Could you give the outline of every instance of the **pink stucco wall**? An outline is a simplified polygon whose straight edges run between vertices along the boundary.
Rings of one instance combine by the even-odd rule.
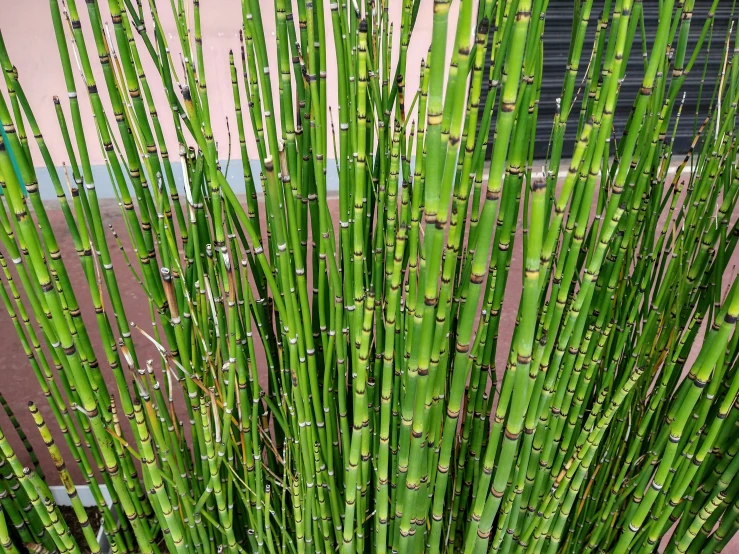
[[[66,98],[66,91],[47,0],[1,0],[0,5],[0,28],[12,61],[18,69],[21,80],[46,138],[56,165],[60,165],[65,159],[52,100],[54,95]],[[238,33],[242,23],[240,0],[200,0],[204,55],[214,136],[218,142],[220,157],[226,158],[228,149],[226,118],[231,119],[232,157],[238,158],[238,140],[235,133],[233,102],[228,55],[231,48],[235,53],[240,67]],[[409,49],[408,72],[406,79],[408,95],[412,95],[418,87],[420,61],[426,54],[431,37],[432,0],[422,0],[419,18]],[[164,93],[149,55],[142,44],[140,49],[146,72],[165,131],[168,147],[172,153],[177,151],[176,139],[168,113]],[[275,19],[271,1],[263,1],[262,6],[266,38],[275,98],[277,94]],[[82,77],[77,72],[76,79],[83,109],[83,113],[93,164],[103,164],[103,158],[95,138],[95,126],[86,100]],[[329,2],[324,1],[329,49],[327,58],[329,91],[328,102],[335,112],[337,106],[335,81],[336,65],[330,21]],[[103,97],[107,99],[101,70],[95,54],[94,45],[84,0],[77,0],[87,46]],[[179,69],[180,49],[168,1],[159,0],[158,6],[171,51]],[[396,22],[394,38],[396,56],[398,51],[401,2],[394,0],[390,3],[390,19]],[[247,123],[248,146],[251,158],[257,158],[255,144]],[[106,1],[99,1],[104,20],[110,22]],[[450,38],[456,27],[456,16],[454,8],[450,18]]]

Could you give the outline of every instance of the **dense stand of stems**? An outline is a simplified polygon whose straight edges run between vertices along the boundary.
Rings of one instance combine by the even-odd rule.
[[[102,551],[67,466],[76,465],[92,495],[113,552],[294,553],[514,553],[652,552],[663,542],[670,553],[719,552],[739,528],[739,286],[731,261],[739,240],[736,112],[739,99],[739,37],[714,40],[714,0],[701,27],[691,22],[696,0],[661,0],[656,27],[644,28],[642,0],[576,1],[571,42],[545,160],[533,160],[544,80],[548,0],[402,0],[398,33],[389,0],[326,3],[322,0],[242,0],[238,50],[228,57],[245,197],[233,189],[219,155],[232,137],[214,137],[200,12],[216,8],[196,0],[85,0],[48,0],[67,95],[53,98],[59,129],[41,129],[1,34],[0,149],[0,297],[54,420],[28,404],[46,451],[36,452],[4,396],[0,401],[11,425],[0,432],[0,546],[6,553]],[[107,228],[92,169],[99,148],[121,211],[126,240]],[[54,502],[39,461],[48,451],[84,533],[79,545]],[[673,151],[685,95],[698,95],[708,110],[687,153]],[[721,70],[697,91],[683,89],[686,78],[709,47],[723,51]],[[55,227],[39,190],[37,166],[47,169],[67,230]],[[124,278],[138,284],[148,305],[147,321],[134,321],[120,286]],[[428,55],[414,68],[409,46],[419,25],[432,29]],[[56,238],[69,232],[82,271],[73,274]],[[642,79],[637,96],[625,99],[620,86],[627,72]],[[65,160],[52,157],[42,131],[64,144]],[[571,159],[564,161],[566,128],[576,129]],[[632,104],[626,128],[615,126],[614,113]],[[72,457],[65,461],[53,438],[57,427]],[[162,9],[171,10],[177,32],[164,31]],[[16,456],[7,437],[11,430],[25,450]],[[111,248],[119,249],[127,267],[114,267]],[[141,359],[142,345],[154,346],[157,359]],[[420,75],[418,92],[406,86],[410,74]],[[88,294],[95,311],[85,314],[79,305]],[[83,123],[85,110],[94,115],[94,129]],[[521,275],[510,274],[515,258],[521,259]],[[643,64],[632,61],[641,41]],[[154,102],[161,87],[167,107]]]

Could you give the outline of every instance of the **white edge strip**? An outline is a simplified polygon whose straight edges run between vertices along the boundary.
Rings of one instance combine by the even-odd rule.
[[[64,486],[50,486],[49,488],[55,502],[58,506],[71,506],[71,502]],[[96,503],[88,485],[76,485],[76,489],[83,506],[88,507],[95,506]],[[100,485],[99,487],[106,503],[110,506],[112,504],[112,500],[106,485]]]

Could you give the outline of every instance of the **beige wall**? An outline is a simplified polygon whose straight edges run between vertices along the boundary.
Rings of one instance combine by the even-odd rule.
[[[45,0],[0,0],[0,28],[12,61],[18,69],[21,82],[28,96],[57,166],[67,159],[60,137],[52,100],[54,94],[66,99],[66,90],[49,11],[49,2]],[[230,118],[232,137],[232,158],[239,158],[228,59],[229,50],[233,49],[238,56],[239,47],[238,32],[241,25],[241,2],[237,0],[201,0],[202,28],[207,81],[214,134],[219,144],[219,157],[227,158],[228,146],[226,118]],[[431,36],[432,0],[422,0],[418,21],[409,49],[408,69],[406,78],[408,95],[412,97],[418,86],[420,61],[426,54]],[[177,145],[163,92],[157,74],[145,48],[141,45],[140,51],[165,131],[168,149],[175,154]],[[93,164],[103,164],[103,159],[95,137],[95,129],[82,80],[77,71],[76,80],[82,104],[87,139]],[[276,57],[274,13],[271,0],[261,0],[265,31],[276,99]],[[329,104],[336,114],[337,107],[335,80],[336,67],[330,23],[329,0],[325,0],[329,50],[328,61]],[[77,0],[87,46],[101,91],[105,91],[102,74],[95,52],[84,0]],[[180,51],[168,0],[159,0],[158,4],[170,47],[178,59]],[[391,21],[395,22],[395,56],[399,41],[401,0],[389,0]],[[250,124],[246,123],[250,158],[257,158]],[[456,24],[457,0],[452,7],[449,36],[453,35]],[[104,20],[110,22],[106,0],[98,0]],[[34,161],[37,166],[43,163],[38,156]],[[65,112],[69,115],[67,103],[63,101]]]

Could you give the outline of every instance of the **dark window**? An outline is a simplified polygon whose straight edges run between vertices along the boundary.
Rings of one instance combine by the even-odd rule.
[[[733,2],[719,2],[712,30],[707,34],[701,53],[682,87],[686,97],[675,141],[675,153],[681,153],[687,151],[697,128],[705,119],[725,54],[725,42],[730,23]],[[575,2],[571,0],[550,0],[547,13],[543,40],[544,44],[543,79],[538,114],[535,150],[535,158],[543,160],[547,155],[557,99],[561,94],[571,41]],[[642,32],[638,30],[632,47],[614,118],[614,133],[618,139],[624,130],[631,108],[640,88],[644,71]],[[585,39],[575,91],[582,81],[592,51],[597,23],[604,1],[594,1]],[[712,1],[696,0],[686,54],[686,63],[692,54],[707,18]],[[643,15],[647,53],[651,51],[657,24],[658,0],[645,0],[643,4]],[[582,98],[582,92],[577,98],[568,122],[563,149],[563,158],[571,155],[574,144]],[[487,71],[481,101],[483,105],[488,92]],[[729,54],[731,60],[737,30],[735,27]],[[701,93],[701,82],[705,66],[705,82]],[[487,156],[491,153],[492,133]],[[490,62],[488,58],[485,66],[488,71]],[[672,75],[670,66],[668,85]],[[494,117],[491,125],[494,130],[495,122]],[[611,10],[615,4],[615,0],[611,4]],[[673,121],[677,110],[673,111]]]

